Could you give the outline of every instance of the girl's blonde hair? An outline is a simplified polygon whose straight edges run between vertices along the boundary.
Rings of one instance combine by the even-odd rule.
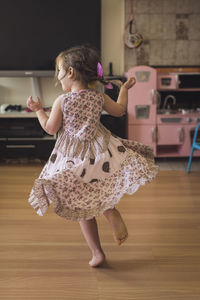
[[[97,65],[99,61],[100,63],[100,57],[98,53],[94,48],[87,46],[77,46],[69,49],[60,53],[57,57],[56,60],[56,69],[55,76],[57,80],[57,78],[59,70],[59,64],[63,64],[62,65],[66,72],[67,73],[69,67],[75,68],[76,74],[75,73],[76,78],[75,79],[83,82],[88,85],[96,81],[99,81],[104,84],[107,84],[103,77],[98,77],[97,70]]]

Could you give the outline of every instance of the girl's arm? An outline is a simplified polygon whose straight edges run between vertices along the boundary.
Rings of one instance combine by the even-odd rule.
[[[117,101],[118,102],[116,102],[109,97],[108,95],[104,94],[104,102],[103,109],[110,114],[110,115],[119,117],[124,115],[126,112],[128,100],[128,89],[132,87],[136,82],[135,78],[133,77],[129,79],[121,86],[121,87]]]
[[[41,126],[48,134],[53,135],[57,133],[61,126],[62,120],[61,101],[61,96],[60,96],[54,101],[51,112],[49,118],[48,116],[45,112],[42,107],[41,101],[40,100],[38,96],[37,98],[37,102],[34,102],[32,96],[30,96],[27,101],[27,105],[32,111],[36,112],[36,114],[40,123]]]

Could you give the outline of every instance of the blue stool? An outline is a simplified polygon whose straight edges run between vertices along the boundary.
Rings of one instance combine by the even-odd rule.
[[[190,155],[187,167],[187,173],[191,172],[190,171],[190,168],[192,160],[193,153],[195,149],[198,150],[200,150],[200,142],[197,142],[197,137],[198,131],[200,127],[200,122],[195,129],[195,133],[194,134],[192,146]]]

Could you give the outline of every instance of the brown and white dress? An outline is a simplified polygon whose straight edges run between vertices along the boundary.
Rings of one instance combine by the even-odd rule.
[[[95,90],[82,90],[78,92],[70,92],[63,95],[61,107],[63,114],[62,128],[59,131],[57,141],[50,157],[43,169],[38,179],[36,179],[29,198],[29,202],[40,216],[43,216],[49,205],[53,202],[54,212],[60,216],[73,221],[86,220],[101,215],[106,210],[115,206],[124,194],[132,194],[137,191],[140,185],[144,185],[146,181],[151,181],[155,176],[157,172],[157,167],[154,163],[153,151],[151,147],[132,141],[113,136],[100,122],[100,118],[104,101],[103,95]]]

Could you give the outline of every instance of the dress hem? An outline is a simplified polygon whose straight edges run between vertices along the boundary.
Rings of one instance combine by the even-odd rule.
[[[125,194],[133,195],[141,185],[151,181],[157,175],[158,168],[154,163],[154,159],[150,158],[147,165],[148,165],[147,169],[143,168],[139,173],[135,173],[134,167],[135,166],[132,161],[132,150],[128,149],[127,152],[129,153],[121,164],[121,168],[117,170],[110,176],[97,182],[89,183],[84,183],[74,174],[69,170],[65,171],[68,176],[70,174],[79,192],[76,193],[75,197],[80,197],[85,193],[84,203],[86,208],[70,205],[67,197],[65,202],[59,198],[56,188],[55,182],[59,180],[59,173],[57,174],[57,178],[47,179],[41,179],[43,178],[36,179],[29,200],[30,205],[35,209],[38,215],[43,216],[51,203],[53,202],[54,213],[68,220],[75,221],[88,220],[101,215],[108,209],[113,208]],[[87,206],[88,198],[92,196],[98,198],[98,204],[94,205],[90,203],[90,207]],[[70,199],[70,192],[74,193],[68,189]]]

